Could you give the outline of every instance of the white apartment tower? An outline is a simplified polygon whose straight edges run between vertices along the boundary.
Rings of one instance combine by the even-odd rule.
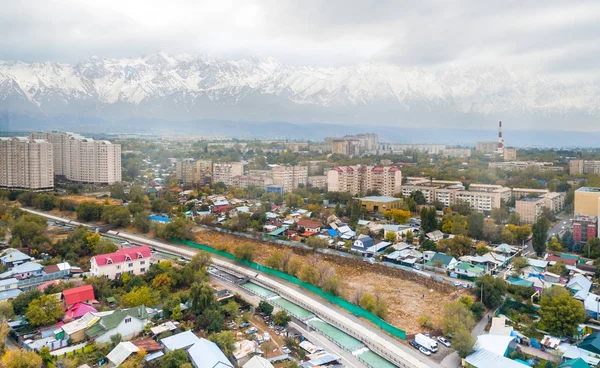
[[[243,175],[243,166],[242,162],[231,162],[227,163],[212,163],[212,182],[215,183],[223,182],[225,185],[230,186],[234,185],[234,177]]]
[[[54,188],[54,183],[53,146],[45,140],[39,139],[32,139],[25,137],[9,137],[11,138],[0,137],[0,187],[6,188],[40,190],[49,190]]]
[[[388,196],[392,196],[401,192],[402,177],[401,172],[397,167],[354,166],[342,166],[335,167],[328,171],[327,176],[327,181],[328,191],[333,192],[346,192],[363,195],[372,190],[378,191],[381,195]]]
[[[273,184],[279,185],[283,186],[285,192],[290,192],[294,189],[298,188],[300,184],[306,185],[308,181],[308,166],[301,166],[278,166],[273,168],[272,172],[273,180]]]
[[[31,138],[38,139],[44,139],[51,143],[53,147],[54,167],[54,174],[63,176],[68,180],[78,182],[100,184],[111,184],[121,181],[121,146],[104,140],[96,140],[72,133],[54,131],[49,133],[41,132],[31,134]]]
[[[176,178],[182,182],[185,183],[204,185],[210,184],[210,179],[212,167],[212,162],[209,160],[197,160],[190,158],[179,159],[176,164]]]

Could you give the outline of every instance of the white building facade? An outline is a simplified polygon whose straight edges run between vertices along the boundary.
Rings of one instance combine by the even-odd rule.
[[[0,187],[5,188],[40,190],[50,190],[54,188],[54,175],[53,146],[48,142],[42,139],[32,139],[25,137],[0,137]]]

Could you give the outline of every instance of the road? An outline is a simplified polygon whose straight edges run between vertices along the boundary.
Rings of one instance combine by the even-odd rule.
[[[549,229],[548,234],[548,241],[554,236],[562,236],[565,230],[570,229],[572,226],[571,221],[573,218],[573,216],[569,214],[561,213],[557,215],[557,222]],[[532,244],[532,242],[530,239],[526,244],[525,253],[529,253],[531,255],[535,254]],[[565,227],[563,230],[563,226]]]
[[[246,277],[252,278],[252,281],[277,292],[281,296],[312,312],[318,317],[361,341],[372,350],[399,367],[424,368],[432,367],[437,368],[442,366],[430,360],[427,360],[419,353],[407,346],[403,345],[374,326],[353,316],[349,313],[319,299],[313,294],[304,290],[277,279],[271,278],[260,272],[242,266],[235,262],[217,257],[212,255],[213,265]],[[148,245],[159,250],[187,258],[192,258],[199,250],[181,245],[174,245],[128,234],[109,230],[108,235],[140,244]],[[55,221],[59,221],[77,225],[82,225],[92,228],[94,226],[65,219],[42,212],[24,208],[25,211],[36,214]]]

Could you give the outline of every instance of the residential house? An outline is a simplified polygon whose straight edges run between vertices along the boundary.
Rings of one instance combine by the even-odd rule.
[[[146,273],[150,265],[151,252],[149,246],[140,246],[131,248],[124,248],[112,253],[93,256],[90,261],[91,265],[90,272],[93,276],[106,276],[110,279],[114,279],[126,272],[135,275],[140,275]]]
[[[444,253],[436,252],[434,254],[428,261],[425,257],[426,252],[424,252],[424,257],[426,261],[426,266],[431,267],[441,268],[446,270],[450,270],[455,268],[458,262],[455,258],[451,256]]]
[[[423,257],[423,253],[420,252],[414,249],[405,248],[405,249],[393,251],[394,252],[384,255],[384,260],[391,262],[397,263],[405,266],[412,267],[416,264],[422,263]]]
[[[561,281],[561,276],[547,271],[544,274],[544,280],[551,283],[560,283]]]
[[[17,250],[13,249],[8,249],[3,252],[4,255],[0,258],[0,263],[10,268],[29,261],[33,260],[33,258]]]
[[[242,368],[274,368],[274,366],[266,359],[260,356],[256,355],[243,365]]]
[[[119,343],[114,349],[110,351],[106,357],[112,366],[117,367],[126,361],[131,355],[136,353],[140,351],[138,347],[132,343],[128,341],[124,341]]]
[[[594,355],[600,355],[600,332],[595,332],[585,337],[581,343],[579,345],[579,349],[581,349],[591,353]]]
[[[518,286],[527,287],[531,287],[535,284],[531,281],[525,280],[525,279],[509,277],[506,281],[508,284]]]
[[[355,235],[356,237],[356,232],[352,230],[349,226],[345,225],[343,226],[337,227],[336,231],[337,230],[341,239],[345,240],[349,240],[354,239]],[[331,224],[332,228],[334,228],[333,224]]]
[[[586,314],[592,318],[596,319],[598,318],[598,314],[600,311],[600,296],[589,292],[584,301],[584,308],[586,312]]]
[[[354,251],[360,252],[364,255],[366,255],[368,249],[375,245],[374,239],[369,236],[362,236],[357,239],[354,242],[351,248]]]
[[[3,301],[12,299],[16,297],[23,292],[18,288],[18,280],[15,278],[7,278],[9,279],[0,280],[0,302]]]
[[[516,253],[518,251],[515,247],[511,247],[511,246],[505,243],[503,243],[493,248],[493,250],[494,252],[502,254],[506,254],[508,255]]]
[[[598,359],[596,354],[591,353],[585,350],[581,349],[576,346],[565,343],[560,343],[558,350],[563,353],[562,359],[566,361],[576,359],[574,360],[581,359],[586,362],[589,366],[594,367],[600,365],[600,359]]]
[[[84,303],[76,303],[70,307],[65,311],[65,315],[63,318],[63,322],[71,321],[82,317],[88,313],[96,313],[97,311],[95,308],[88,304]]]
[[[67,309],[74,305],[78,303],[85,303],[90,304],[95,302],[95,298],[94,291],[92,286],[90,284],[64,290],[61,294],[61,299],[63,303],[63,306]]]
[[[318,233],[321,231],[322,223],[318,221],[316,221],[305,219],[299,219],[297,223],[299,229],[300,228],[304,228],[306,233],[307,232],[314,233]]]
[[[392,246],[392,242],[381,241],[379,242],[375,242],[375,244],[370,247],[366,248],[366,253],[368,256],[372,256],[376,254],[380,253],[384,251],[391,246]]]
[[[71,322],[66,323],[60,327],[65,335],[65,339],[70,339],[73,344],[75,344],[83,341],[86,339],[86,335],[85,330],[91,327],[101,319],[102,317],[113,313],[113,311],[109,311],[107,312],[91,312],[87,313],[82,317]]]
[[[489,335],[507,336],[511,336],[511,335],[513,331],[513,327],[511,326],[507,326],[507,318],[505,317],[496,317],[492,318],[492,323],[489,331]]]
[[[396,241],[400,241],[405,238],[409,231],[413,233],[413,235],[417,234],[419,230],[418,228],[413,226],[399,225],[383,225],[384,234],[384,238],[388,240],[388,234],[394,233],[396,237]]]
[[[578,358],[574,359],[570,359],[563,362],[558,368],[588,368],[592,367],[583,359],[581,358]]]
[[[122,340],[128,340],[141,333],[148,322],[148,313],[145,306],[141,306],[125,309],[117,309],[112,313],[103,317],[86,331],[86,335],[91,339],[99,343],[105,343],[110,342],[110,337],[120,333]]]
[[[35,277],[39,277],[43,275],[43,266],[38,263],[27,261],[29,262],[22,263],[15,266],[9,270],[1,274],[0,275],[0,279],[13,278],[20,279],[18,280]]]
[[[579,275],[574,277],[567,283],[567,287],[570,291],[574,293],[574,298],[582,301],[586,299],[593,283],[583,275]]]
[[[435,230],[426,234],[426,237],[430,240],[434,242],[436,242],[443,239],[444,237],[444,236],[443,232],[439,230]]]
[[[472,280],[484,274],[486,270],[478,266],[473,265],[467,262],[459,262],[453,267],[452,271],[457,274],[459,278],[463,278]]]
[[[186,350],[192,364],[196,368],[233,368],[233,366],[216,344],[203,338],[199,338],[189,330],[181,333],[165,338],[160,341],[165,348],[167,352],[182,349]]]
[[[483,349],[479,349],[465,358],[466,367],[469,368],[526,368],[530,366],[519,362],[497,354],[493,352]]]

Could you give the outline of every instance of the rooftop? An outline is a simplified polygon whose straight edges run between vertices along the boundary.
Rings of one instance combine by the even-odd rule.
[[[576,192],[591,192],[600,193],[600,187],[582,187],[578,189],[577,188]]]
[[[402,199],[390,196],[366,196],[368,197],[357,198],[361,201],[367,201],[384,203],[388,203],[401,200]]]

